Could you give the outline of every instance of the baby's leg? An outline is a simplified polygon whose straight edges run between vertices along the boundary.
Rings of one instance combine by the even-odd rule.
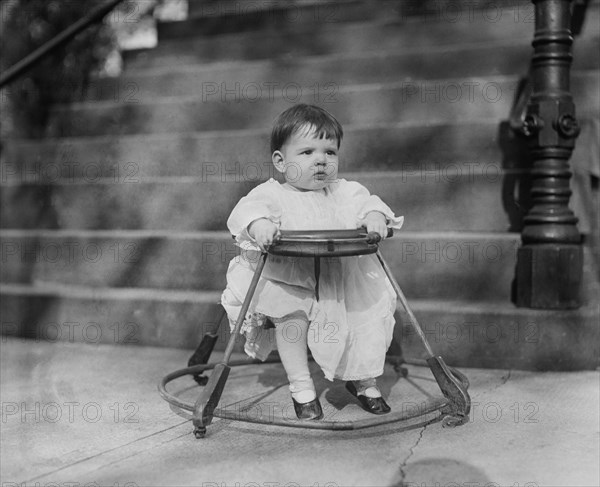
[[[294,399],[300,403],[308,403],[316,398],[315,388],[309,372],[307,352],[307,336],[309,323],[306,317],[303,313],[295,313],[279,319],[274,319],[276,326],[276,330],[275,335],[280,357],[288,378],[290,390]]]
[[[369,412],[375,414],[382,414],[389,413],[391,409],[382,396],[377,386],[375,378],[368,378],[368,379],[349,381],[346,384],[346,389],[358,399],[364,409]]]

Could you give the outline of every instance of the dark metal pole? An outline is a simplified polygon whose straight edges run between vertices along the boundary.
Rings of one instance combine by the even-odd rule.
[[[106,3],[96,8],[87,15],[66,29],[46,43],[9,68],[0,75],[0,88],[9,83],[45,56],[70,40],[93,23],[100,21],[106,15],[124,0],[110,0]]]
[[[533,42],[534,52],[531,65],[532,93],[523,124],[523,131],[530,139],[530,153],[533,159],[532,178],[532,207],[524,220],[522,243],[517,255],[515,299],[517,306],[547,309],[562,309],[575,308],[580,305],[579,291],[582,277],[583,257],[580,234],[576,225],[578,220],[568,206],[570,195],[569,181],[572,174],[568,163],[580,128],[575,117],[575,108],[570,91],[570,68],[572,60],[571,48],[573,40],[570,30],[570,0],[533,0],[535,7],[535,33]]]

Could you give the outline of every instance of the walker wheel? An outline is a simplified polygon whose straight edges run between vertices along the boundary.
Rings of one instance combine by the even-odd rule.
[[[201,439],[205,437],[206,433],[206,427],[202,427],[198,426],[199,427],[195,427],[194,431],[194,435],[196,439]]]
[[[192,376],[194,377],[193,378],[196,383],[201,386],[205,386],[206,385],[208,381],[208,377],[204,376],[201,374],[196,374]]]
[[[395,372],[402,376],[402,378],[407,378],[409,374],[408,369],[399,364],[398,364],[393,367]]]
[[[442,427],[445,428],[450,427],[448,428],[453,428],[460,425],[464,424],[467,420],[467,418],[466,417],[454,416],[445,416],[442,421]]]

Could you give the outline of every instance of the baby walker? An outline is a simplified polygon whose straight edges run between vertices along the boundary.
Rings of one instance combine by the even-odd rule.
[[[207,364],[217,339],[216,331],[206,334],[188,363],[188,367],[171,373],[164,377],[158,385],[160,396],[178,409],[192,412],[195,438],[204,438],[208,426],[214,417],[255,423],[302,428],[334,430],[354,430],[409,420],[438,410],[444,426],[457,426],[468,422],[471,401],[467,391],[469,384],[467,378],[457,370],[447,366],[441,356],[435,356],[400,287],[378,248],[380,237],[377,233],[368,233],[363,229],[352,230],[302,231],[283,231],[267,251],[262,253],[234,329],[231,334],[221,362],[214,364]],[[314,258],[318,294],[318,278],[321,258],[375,254],[392,286],[409,317],[412,326],[422,341],[428,356],[426,360],[406,359],[401,356],[387,356],[386,361],[394,366],[395,370],[406,376],[408,372],[401,364],[424,366],[429,367],[444,397],[429,399],[424,408],[417,412],[400,411],[357,421],[292,421],[274,418],[268,421],[261,418],[245,417],[223,408],[217,409],[231,367],[262,363],[255,360],[230,361],[234,346],[269,254],[283,256]],[[194,404],[184,402],[165,390],[168,383],[185,375],[192,375],[198,384],[204,387]],[[209,378],[201,374],[208,370],[213,370]],[[217,328],[225,315],[223,309]],[[265,363],[271,363],[278,360],[269,358]]]

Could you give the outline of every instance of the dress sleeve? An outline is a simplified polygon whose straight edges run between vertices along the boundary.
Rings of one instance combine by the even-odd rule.
[[[266,182],[256,187],[246,196],[241,199],[234,208],[228,219],[227,224],[229,230],[240,246],[254,248],[255,241],[248,233],[248,226],[254,221],[261,218],[267,218],[278,226],[280,225],[282,211],[278,200],[273,191],[271,191],[267,185],[271,182]]]
[[[370,211],[376,211],[382,213],[386,218],[387,227],[398,229],[402,227],[404,220],[403,216],[396,217],[394,213],[378,196],[370,194],[367,188],[355,181],[351,181],[341,180],[342,184],[340,187],[344,197],[351,201],[356,214],[357,227]]]

